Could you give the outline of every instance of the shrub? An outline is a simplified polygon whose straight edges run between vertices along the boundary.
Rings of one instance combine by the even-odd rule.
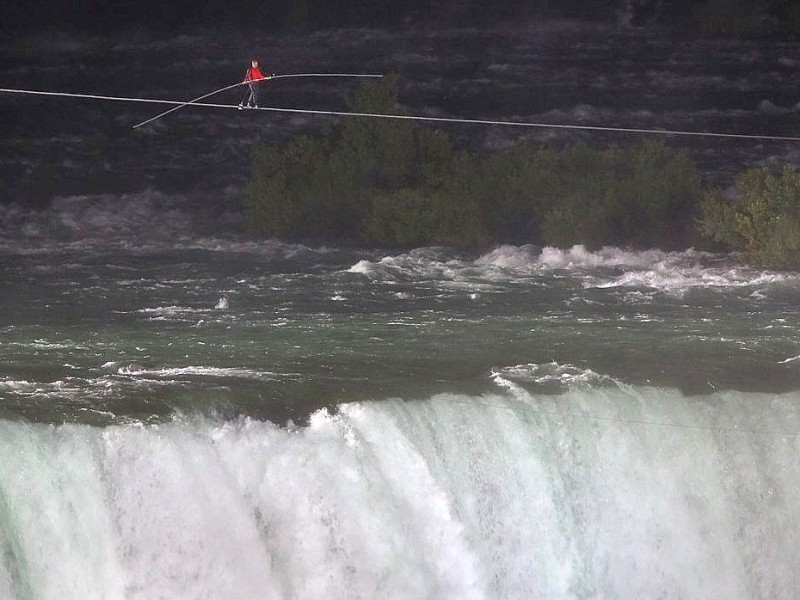
[[[407,188],[382,194],[375,198],[371,215],[366,227],[367,238],[372,242],[381,245],[409,247],[427,245],[445,245],[453,247],[470,248],[487,246],[488,236],[479,207],[468,199],[463,199],[459,202],[454,202],[453,197],[441,192],[426,192]]]
[[[441,133],[423,129],[409,122],[366,118],[352,118],[344,121],[324,135],[297,137],[283,149],[261,145],[256,148],[251,179],[245,191],[245,205],[253,230],[265,236],[332,238],[340,240],[357,240],[367,231],[375,231],[375,225],[364,227],[373,208],[373,199],[381,194],[406,188],[421,189],[442,187],[452,151],[448,139]],[[388,76],[378,83],[364,86],[354,93],[349,103],[354,112],[397,114],[395,95],[396,77]]]
[[[542,235],[546,243],[563,247],[579,243],[592,247],[607,245],[672,248],[679,247],[687,238],[691,212],[702,191],[695,164],[683,153],[670,151],[660,142],[646,141],[627,149],[613,148],[597,150],[581,145],[566,149],[560,153],[548,192],[551,196],[545,204],[548,208],[543,216]]]
[[[253,230],[264,236],[365,242],[385,246],[410,246],[438,244],[477,248],[492,243],[544,243],[557,246],[650,245],[677,247],[685,238],[692,211],[701,190],[694,163],[684,154],[667,149],[662,143],[648,141],[629,148],[596,149],[583,144],[561,149],[522,143],[509,151],[482,156],[454,150],[445,134],[404,121],[353,117],[342,122],[323,135],[297,137],[283,148],[260,146],[255,150],[252,177],[246,189],[245,204]],[[361,87],[349,101],[354,112],[396,114],[395,77],[390,77],[378,83]]]
[[[244,204],[248,216],[251,230],[265,237],[286,237],[294,233],[299,217],[296,204],[288,201],[289,177],[286,156],[273,147],[257,146],[254,151],[252,176],[245,189]]]
[[[559,152],[553,148],[528,144],[520,144],[508,152],[492,154],[478,163],[467,168],[465,175],[473,177],[469,189],[478,197],[488,216],[490,227],[496,239],[508,243],[523,243],[540,240],[542,235],[542,221],[548,205],[557,194],[556,174],[559,168]]]
[[[786,166],[779,175],[773,174],[766,168],[748,170],[737,178],[736,185],[741,197],[735,202],[730,202],[717,193],[708,194],[702,203],[699,227],[704,235],[724,244],[730,249],[744,251],[749,261],[765,267],[796,270],[800,268],[800,175],[794,167]]]
[[[606,212],[616,213],[612,217],[617,224],[616,243],[637,246],[655,246],[666,249],[672,249],[684,246],[689,235],[688,226],[691,222],[692,212],[702,194],[700,179],[695,164],[686,153],[670,151],[661,142],[647,140],[619,156],[618,177],[611,185],[607,202],[609,208]]]

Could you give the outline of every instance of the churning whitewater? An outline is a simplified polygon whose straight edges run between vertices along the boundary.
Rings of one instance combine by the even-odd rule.
[[[799,512],[797,435],[778,432],[798,429],[797,394],[768,397],[727,392],[690,400],[675,391],[614,385],[598,389],[588,384],[549,398],[520,391],[479,397],[445,394],[421,401],[368,402],[342,405],[335,416],[321,409],[300,429],[246,419],[222,423],[186,419],[158,426],[53,426],[0,422],[0,490],[1,597],[82,598],[378,598],[791,598],[798,592],[797,574],[786,559],[800,553],[800,535],[789,524]]]
[[[790,557],[800,554],[800,536],[789,524],[800,514],[798,483],[800,279],[795,275],[743,268],[731,257],[694,252],[668,253],[505,246],[475,257],[436,247],[394,254],[243,241],[233,237],[185,238],[155,230],[133,243],[55,234],[35,246],[11,236],[1,254],[8,283],[0,332],[0,411],[0,598],[124,598],[531,598],[793,598],[800,588]],[[61,203],[61,227],[67,227],[84,199]]]

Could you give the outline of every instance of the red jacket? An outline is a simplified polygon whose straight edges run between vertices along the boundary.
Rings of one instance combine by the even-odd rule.
[[[250,68],[246,73],[244,80],[245,82],[254,80],[265,79],[266,77],[258,67]]]

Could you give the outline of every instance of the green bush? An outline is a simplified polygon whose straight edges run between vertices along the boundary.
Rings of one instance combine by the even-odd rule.
[[[252,177],[246,189],[245,203],[253,229],[262,235],[289,238],[310,238],[391,246],[438,244],[477,248],[493,243],[537,243],[561,246],[584,244],[590,247],[618,245],[677,247],[684,241],[701,188],[694,163],[684,154],[670,150],[661,143],[649,141],[627,148],[596,149],[583,144],[562,149],[523,143],[506,152],[481,155],[454,151],[446,134],[405,121],[353,117],[342,122],[323,135],[297,137],[283,148],[260,146],[255,150]],[[361,88],[349,99],[352,110],[361,113],[396,114],[396,78],[391,77]]]
[[[403,189],[434,190],[443,186],[452,153],[449,141],[443,134],[418,127],[410,122],[356,117],[344,121],[324,135],[296,138],[283,149],[261,145],[256,148],[251,179],[245,191],[245,204],[253,230],[265,236],[289,237],[334,238],[341,241],[358,241],[382,231],[379,241],[390,243],[384,237],[386,231],[374,222],[371,213],[381,203],[374,200]],[[376,84],[362,86],[348,102],[353,112],[387,114],[398,114],[395,97],[396,77],[389,75]]]
[[[480,208],[474,203],[466,199],[458,204],[443,192],[423,192],[419,190],[407,188],[382,194],[375,198],[370,219],[366,225],[366,236],[371,242],[381,245],[410,247],[426,245],[445,245],[453,247],[470,248],[486,246],[489,238]]]
[[[670,151],[661,142],[646,140],[640,144],[618,155],[617,177],[608,192],[606,202],[616,229],[616,243],[641,247],[646,245],[669,249],[673,249],[685,246],[694,209],[702,195],[702,188],[696,165],[686,153]]]
[[[542,216],[542,238],[545,244],[560,247],[566,247],[582,243],[591,249],[616,242],[616,236],[613,230],[612,215],[614,209],[607,201],[617,175],[618,153],[616,149],[598,150],[582,144],[561,151],[557,158],[554,171],[548,175],[551,180],[547,186],[546,211]]]
[[[800,175],[795,168],[786,166],[778,176],[763,168],[748,170],[737,178],[736,185],[740,195],[736,202],[730,202],[717,193],[709,193],[702,202],[699,228],[704,235],[725,245],[732,250],[743,251],[750,262],[764,267],[800,270]]]
[[[580,243],[592,247],[611,245],[640,247],[653,246],[669,249],[682,246],[689,235],[690,215],[701,194],[701,185],[695,165],[686,154],[670,151],[660,142],[646,141],[633,147],[598,150],[582,145],[563,150],[555,163],[556,169],[545,192],[547,209],[543,216],[542,237],[545,243],[562,247]]]
[[[260,145],[255,148],[252,176],[245,189],[244,205],[249,217],[249,223],[253,231],[265,237],[291,237],[304,219],[302,207],[291,198],[297,176],[297,161],[292,161],[290,157],[294,154],[289,148],[285,153],[273,147]],[[305,138],[299,138],[292,142],[293,147],[304,145]]]
[[[554,174],[558,172],[560,155],[558,151],[549,147],[521,143],[507,152],[491,154],[464,166],[461,173],[456,176],[467,180],[465,193],[470,192],[484,209],[494,238],[505,243],[523,243],[541,240],[543,216],[549,204],[557,194],[557,182]]]

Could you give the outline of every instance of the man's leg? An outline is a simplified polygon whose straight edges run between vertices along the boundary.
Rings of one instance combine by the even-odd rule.
[[[258,85],[255,83],[251,83],[250,88],[251,92],[249,102],[250,106],[257,107],[258,105]]]

